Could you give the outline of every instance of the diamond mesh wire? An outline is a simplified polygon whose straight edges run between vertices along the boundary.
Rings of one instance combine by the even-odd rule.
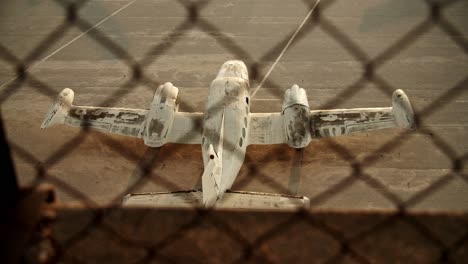
[[[286,231],[301,225],[320,232],[335,242],[338,249],[334,255],[324,262],[333,263],[345,257],[359,263],[371,263],[373,259],[352,247],[371,235],[397,223],[408,225],[436,249],[440,262],[450,262],[450,255],[467,242],[468,232],[458,235],[459,239],[450,245],[442,241],[435,233],[413,218],[407,216],[407,210],[430,196],[456,179],[468,182],[468,176],[463,170],[463,165],[468,158],[468,153],[459,155],[444,138],[429,128],[422,126],[428,117],[452,102],[467,90],[468,80],[468,74],[460,82],[449,88],[425,107],[415,113],[418,125],[422,128],[415,132],[411,131],[403,132],[383,144],[363,158],[356,157],[345,145],[333,140],[326,140],[324,144],[339,157],[349,164],[351,174],[335,185],[311,198],[311,207],[317,206],[338,195],[358,182],[369,187],[387,199],[397,209],[395,214],[349,237],[315,217],[314,213],[301,210],[258,235],[253,241],[208,210],[195,209],[192,219],[160,241],[153,243],[145,243],[127,237],[104,221],[106,215],[112,213],[111,209],[98,210],[91,218],[88,224],[62,244],[53,243],[56,254],[50,262],[59,262],[68,249],[96,230],[105,233],[123,247],[142,248],[145,256],[135,262],[146,262],[151,260],[173,262],[164,255],[164,250],[169,248],[188,233],[206,223],[213,225],[231,241],[242,249],[239,257],[231,262],[242,263],[248,260],[267,262],[275,262],[267,253],[257,254],[264,244],[284,235]],[[145,69],[168,51],[194,28],[214,38],[225,51],[246,63],[253,83],[259,83],[267,64],[273,61],[292,35],[288,35],[259,56],[255,56],[209,19],[201,16],[204,9],[211,5],[213,1],[174,1],[186,10],[186,18],[170,32],[164,41],[155,45],[140,59],[135,58],[120,44],[82,17],[80,11],[89,1],[68,1],[54,0],[55,4],[64,9],[65,20],[55,28],[21,60],[0,42],[0,58],[16,71],[16,77],[0,90],[0,105],[4,103],[26,86],[52,99],[56,96],[55,89],[28,70],[37,61],[45,56],[49,47],[58,43],[73,27],[78,29],[117,58],[128,67],[131,77],[101,104],[111,105],[132,92],[141,84],[152,91],[161,83],[147,76]],[[396,88],[377,71],[434,28],[444,33],[465,55],[468,51],[468,41],[460,30],[445,17],[443,11],[458,1],[424,1],[429,11],[425,19],[401,36],[397,36],[390,46],[375,56],[370,56],[344,31],[327,18],[325,10],[340,1],[322,1],[291,44],[292,48],[302,39],[310,35],[314,29],[318,28],[331,38],[353,58],[361,64],[362,74],[355,82],[345,88],[331,100],[322,104],[319,108],[333,108],[365,88],[368,83],[389,97]],[[446,175],[431,183],[428,187],[404,200],[364,169],[378,162],[380,155],[391,151],[405,143],[413,133],[428,135],[431,143],[451,161],[452,166]],[[62,161],[88,137],[89,129],[85,127],[50,156],[38,158],[25,147],[10,141],[10,147],[23,161],[32,165],[36,171],[33,186],[46,180],[87,206],[94,207],[100,206],[78,189],[51,173],[50,168]],[[160,149],[146,151],[143,156],[112,137],[102,134],[99,141],[137,164],[136,173],[140,176],[128,188],[117,194],[110,204],[118,204],[124,195],[133,191],[149,182],[171,189],[179,189],[178,184],[159,176],[153,170],[161,158]],[[287,193],[288,189],[261,171],[254,165],[248,164],[246,174],[256,176],[243,178],[238,186],[244,186],[257,179],[279,193]],[[263,84],[278,98],[282,98],[283,88],[270,78]],[[311,9],[315,1],[304,1],[304,9]],[[164,151],[166,156],[176,148]],[[195,111],[185,104],[186,111]]]

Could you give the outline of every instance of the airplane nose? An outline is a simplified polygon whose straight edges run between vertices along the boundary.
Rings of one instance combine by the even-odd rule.
[[[228,77],[237,77],[242,78],[248,81],[248,75],[247,68],[244,62],[243,62],[239,60],[229,60],[224,63],[221,68],[218,74],[217,78]]]
[[[395,91],[394,90],[393,96],[395,96],[399,98],[404,94],[406,94],[402,91],[404,90],[399,89]]]
[[[297,84],[293,84],[291,88],[291,89],[294,93],[298,93],[298,92],[300,88]]]
[[[230,61],[226,61],[223,66],[226,65],[235,65],[244,69],[246,69],[246,66],[244,62],[240,60],[228,60]]]

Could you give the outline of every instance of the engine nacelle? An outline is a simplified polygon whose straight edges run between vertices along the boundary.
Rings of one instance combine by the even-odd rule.
[[[146,145],[153,147],[158,147],[164,145],[168,139],[174,118],[175,113],[178,109],[178,105],[175,104],[179,89],[169,82],[166,83],[158,87],[158,88],[154,95],[145,123],[143,138]]]
[[[311,140],[309,116],[310,115],[310,111],[306,93],[304,89],[295,84],[290,89],[286,90],[282,108],[283,120],[283,126],[284,134],[287,139],[287,143],[290,147],[297,148],[304,148],[309,144]]]

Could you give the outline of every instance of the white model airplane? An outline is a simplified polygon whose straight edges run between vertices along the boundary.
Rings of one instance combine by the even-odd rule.
[[[308,198],[284,195],[229,191],[234,182],[243,163],[247,146],[255,144],[287,144],[293,148],[304,148],[313,140],[323,138],[394,127],[415,128],[414,114],[408,98],[402,90],[394,91],[392,99],[392,107],[325,110],[310,110],[305,90],[296,85],[286,90],[281,112],[273,113],[250,113],[249,79],[246,65],[241,61],[234,60],[225,62],[210,87],[205,113],[196,113],[178,112],[177,97],[179,89],[168,82],[160,86],[155,93],[149,109],[136,109],[77,106],[73,105],[74,92],[67,88],[61,92],[44,119],[41,128],[45,128],[55,124],[64,124],[74,126],[86,126],[106,132],[140,138],[150,147],[159,147],[167,143],[192,144],[201,144],[203,156],[204,168],[201,191],[148,194],[145,199],[137,195],[128,195],[124,203],[130,204],[147,203],[159,200],[154,197],[162,195],[165,201],[174,204],[173,200],[196,194],[204,207],[216,206],[230,199],[233,207],[266,206],[274,207],[307,206]]]

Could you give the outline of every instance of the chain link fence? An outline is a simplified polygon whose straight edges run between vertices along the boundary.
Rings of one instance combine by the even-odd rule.
[[[453,236],[448,240],[425,222],[431,215],[413,216],[408,213],[409,209],[432,195],[455,180],[461,180],[468,184],[468,175],[464,169],[464,164],[468,158],[468,153],[459,154],[445,138],[424,124],[428,117],[463,96],[468,86],[467,74],[460,81],[429,102],[424,108],[414,111],[419,130],[401,132],[364,157],[359,159],[345,144],[335,140],[324,140],[324,146],[349,165],[351,174],[329,188],[310,198],[311,207],[315,208],[343,192],[358,182],[367,186],[385,198],[396,209],[390,213],[378,215],[376,222],[368,223],[358,218],[351,220],[355,227],[333,226],[321,212],[299,210],[288,214],[270,212],[265,214],[278,220],[274,221],[258,212],[245,213],[270,225],[262,229],[260,225],[239,218],[240,212],[219,212],[194,208],[184,221],[178,221],[174,211],[161,210],[161,215],[169,214],[173,222],[158,224],[159,228],[145,227],[138,232],[159,232],[156,241],[144,241],[130,236],[121,223],[117,229],[109,219],[137,223],[134,217],[142,213],[136,209],[123,212],[118,209],[96,209],[99,205],[79,189],[51,173],[50,168],[67,158],[92,132],[85,127],[48,157],[38,157],[29,150],[27,145],[21,145],[7,140],[10,149],[19,159],[35,168],[35,175],[30,185],[36,186],[44,182],[52,183],[54,187],[78,200],[91,210],[85,220],[74,218],[74,211],[62,217],[68,221],[85,223],[76,230],[66,235],[54,233],[49,235],[44,251],[54,252],[42,258],[47,262],[84,262],[75,256],[67,256],[67,251],[91,237],[106,236],[113,251],[130,249],[139,251],[127,259],[115,259],[124,262],[182,262],[194,259],[197,255],[180,259],[172,258],[176,253],[168,253],[167,249],[192,250],[179,245],[180,238],[197,240],[194,244],[206,250],[205,257],[212,258],[216,262],[281,262],[266,245],[277,240],[286,241],[305,232],[313,232],[315,236],[324,236],[319,241],[326,243],[318,254],[313,249],[308,257],[328,256],[311,262],[336,262],[369,263],[378,262],[379,258],[356,245],[370,237],[377,238],[390,227],[395,233],[408,232],[420,238],[412,242],[428,245],[422,252],[405,252],[398,256],[413,256],[412,261],[461,262],[466,261],[468,238],[468,221],[461,217],[452,231]],[[293,29],[279,41],[273,43],[260,54],[252,54],[230,35],[220,29],[217,24],[202,16],[204,9],[216,3],[212,1],[192,1],[178,0],[171,4],[183,7],[186,13],[185,19],[168,33],[163,42],[155,45],[140,58],[136,58],[118,42],[104,33],[93,23],[86,20],[80,12],[91,1],[50,1],[62,9],[66,15],[62,23],[55,28],[21,59],[0,42],[0,57],[6,65],[14,69],[16,76],[3,85],[0,91],[0,105],[4,105],[17,93],[26,87],[54,100],[60,87],[53,87],[29,70],[38,61],[46,59],[49,47],[57,44],[71,30],[76,28],[125,64],[132,75],[100,105],[112,105],[142,86],[152,92],[165,80],[155,80],[145,70],[159,58],[165,54],[193,29],[199,30],[211,37],[230,55],[245,62],[249,70],[251,83],[268,87],[268,92],[282,100],[284,88],[271,78],[265,78],[267,69],[290,41],[291,50],[303,39],[309,37],[313,31],[319,29],[336,43],[361,65],[362,73],[355,82],[344,88],[330,100],[323,102],[318,108],[327,109],[342,105],[354,94],[361,92],[370,84],[389,98],[397,87],[379,74],[379,70],[430,31],[435,29],[439,30],[466,56],[468,52],[468,41],[463,30],[454,25],[444,14],[445,9],[464,1],[420,1],[427,7],[427,17],[402,35],[396,36],[388,47],[374,56],[369,56],[364,49],[326,15],[326,10],[341,1],[337,0],[321,1],[301,29],[296,34]],[[445,174],[420,191],[405,200],[380,181],[377,175],[370,175],[365,169],[378,162],[382,154],[389,153],[405,143],[414,134],[424,135],[451,163]],[[110,205],[118,206],[124,196],[149,183],[172,190],[183,189],[179,183],[161,176],[154,170],[163,157],[179,150],[175,145],[165,149],[148,149],[143,153],[124,144],[115,137],[99,133],[99,142],[136,164],[136,179],[129,186],[111,199]],[[256,164],[246,162],[244,174],[253,176],[241,178],[237,186],[242,187],[255,180],[266,184],[276,193],[290,193],[289,189],[259,169]],[[203,231],[224,238],[227,249],[221,249],[215,238],[197,239],[196,234],[203,237]],[[283,241],[277,246],[293,251],[299,247],[314,248],[313,244],[296,246],[306,241],[295,241],[294,247]],[[217,252],[225,252],[230,250],[240,253],[231,259],[221,259]],[[313,1],[303,1],[303,10],[311,10],[317,3]],[[185,111],[198,111],[187,102],[179,101]],[[302,152],[298,151],[293,157],[300,163]],[[355,228],[360,229],[351,235],[349,230]],[[136,1],[121,4],[125,8]],[[255,235],[242,230],[243,226]],[[205,259],[193,262],[212,262]],[[361,223],[368,228],[357,228]],[[261,230],[248,228],[249,224]],[[151,225],[142,219],[141,223]],[[77,247],[85,251],[85,246]]]

